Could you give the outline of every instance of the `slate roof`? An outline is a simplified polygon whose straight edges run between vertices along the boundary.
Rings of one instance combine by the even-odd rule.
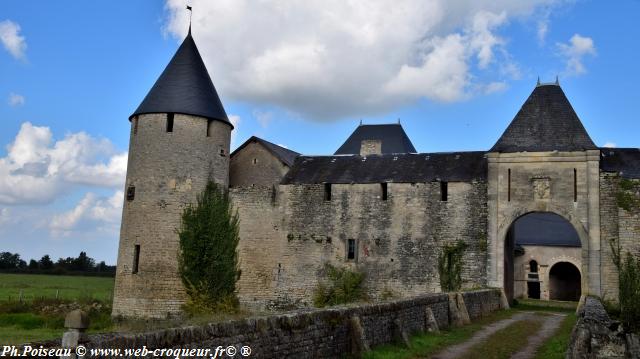
[[[508,127],[493,147],[489,152],[519,152],[523,151],[534,152],[551,151],[555,150],[562,151],[579,151],[597,148],[589,136],[560,86],[556,84],[546,84],[537,86],[524,104]]]
[[[614,172],[619,173],[621,177],[632,179],[640,179],[640,148],[601,148],[601,156],[600,167],[603,172]]]
[[[559,215],[551,213],[542,213],[534,212],[519,218],[514,224],[514,230],[516,245],[562,246],[567,247],[581,247],[581,243],[577,233],[571,224]]]
[[[142,102],[129,119],[137,115],[151,113],[177,113],[200,116],[224,122],[232,126],[229,120],[191,34],[190,29],[188,34],[169,63]]]
[[[250,143],[254,142],[259,143],[286,165],[290,167],[293,165],[295,160],[300,154],[296,152],[270,142],[255,136],[252,136],[234,151],[231,155],[231,158],[240,151]]]
[[[301,156],[297,158],[293,166],[283,179],[281,184],[347,183],[380,183],[384,182],[411,183],[439,181],[460,181],[485,180],[487,173],[487,163],[484,151],[472,152],[401,154],[390,154],[363,156],[356,155],[326,156]]]
[[[417,152],[401,125],[402,124],[375,124],[373,125],[359,125],[356,129],[339,149],[335,153],[335,155],[356,154],[360,154],[361,144],[361,140],[381,140],[382,144],[382,154],[399,153],[415,153]]]

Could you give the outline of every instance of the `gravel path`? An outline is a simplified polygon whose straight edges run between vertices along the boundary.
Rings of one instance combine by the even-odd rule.
[[[486,339],[496,332],[516,322],[524,320],[541,320],[540,316],[532,312],[523,312],[514,315],[510,318],[498,321],[486,326],[477,332],[468,340],[462,343],[449,347],[442,351],[431,356],[431,358],[438,359],[453,359],[461,356],[474,346],[481,343]],[[564,314],[551,313],[542,319],[544,322],[537,334],[529,338],[527,345],[520,351],[513,355],[511,359],[526,359],[533,358],[537,349],[557,330],[565,316]]]

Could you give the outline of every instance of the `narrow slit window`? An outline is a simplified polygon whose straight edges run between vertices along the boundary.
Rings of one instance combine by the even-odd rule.
[[[134,119],[134,123],[133,134],[136,135],[138,131],[138,118],[137,115]]]
[[[448,201],[448,182],[442,181],[440,183],[440,187],[441,201],[445,201],[444,202]]]
[[[135,245],[134,247],[134,251],[132,269],[132,273],[134,274],[138,273],[139,267],[140,247],[140,245]]]
[[[332,197],[332,187],[331,183],[325,183],[324,186],[324,200],[327,201],[331,201]]]
[[[573,186],[574,198],[574,202],[577,202],[577,195],[578,197],[577,190],[577,169],[574,168],[573,173]]]
[[[211,137],[212,127],[213,120],[209,119],[208,120],[207,122],[206,137]]]
[[[166,131],[168,133],[173,132],[174,120],[174,115],[173,113],[169,113],[167,114]]]
[[[508,194],[507,192],[508,197],[508,201],[510,201],[511,197],[511,169],[508,169]]]
[[[135,197],[135,186],[129,186],[127,189],[127,200],[129,201],[133,201]]]
[[[347,258],[349,260],[354,260],[356,255],[356,250],[355,239],[348,239]]]
[[[381,190],[382,200],[385,201],[388,199],[388,184],[386,183],[381,183]]]
[[[255,165],[257,164],[257,158],[253,158],[253,162],[252,160],[254,166]]]

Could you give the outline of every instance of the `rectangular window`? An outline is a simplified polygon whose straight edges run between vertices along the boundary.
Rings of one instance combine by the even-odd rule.
[[[353,260],[355,259],[356,251],[355,239],[348,239],[347,258],[349,260]]]
[[[324,200],[327,201],[331,201],[332,195],[332,187],[330,183],[325,183],[324,186]]]
[[[132,269],[132,274],[134,274],[138,273],[139,265],[140,249],[140,245],[135,245],[134,247],[134,251]]]
[[[174,114],[172,113],[168,113],[167,116],[166,128],[166,132],[173,132],[174,118]]]
[[[388,184],[386,183],[381,183],[381,192],[382,200],[385,201],[388,199]]]
[[[573,172],[573,184],[574,198],[574,202],[577,202],[577,169],[574,168]]]
[[[135,186],[129,186],[127,189],[127,196],[126,196],[128,201],[133,201],[135,197]]]
[[[511,197],[511,169],[508,169],[508,194],[507,192],[508,197],[508,201],[510,201]]]
[[[442,181],[440,183],[440,187],[441,201],[445,201],[444,202],[448,201],[448,182]]]
[[[212,126],[213,120],[209,119],[208,120],[207,122],[206,137],[210,137],[211,135]]]
[[[137,115],[134,119],[134,125],[133,134],[136,135],[138,131],[138,118]]]

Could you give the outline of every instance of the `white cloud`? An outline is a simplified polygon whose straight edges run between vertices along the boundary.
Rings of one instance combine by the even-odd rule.
[[[0,159],[0,204],[47,203],[76,186],[83,185],[111,188],[121,188],[124,184],[128,154],[116,151],[108,139],[96,139],[83,132],[68,134],[62,139],[54,142],[51,130],[47,127],[38,127],[26,121],[21,127],[13,142],[7,146],[7,156]]]
[[[617,147],[617,144],[613,142],[609,141],[610,142],[606,142],[603,146],[604,147],[610,148],[614,148]]]
[[[19,34],[21,29],[19,25],[15,23],[10,20],[0,21],[0,40],[5,48],[14,58],[19,59],[24,59],[27,45],[24,37]]]
[[[593,40],[589,37],[584,37],[578,34],[574,34],[569,41],[569,43],[558,43],[557,45],[560,55],[566,58],[566,66],[565,75],[579,75],[587,72],[583,62],[583,58],[588,55],[592,56],[596,55],[596,49]]]
[[[120,190],[113,192],[113,195],[107,198],[103,197],[99,197],[90,192],[86,194],[73,209],[60,214],[54,215],[50,222],[49,227],[51,233],[53,237],[67,236],[75,232],[83,231],[87,230],[91,231],[95,230],[116,233],[118,229],[121,217],[122,211],[124,193]]]
[[[20,106],[24,105],[25,101],[25,97],[21,95],[13,93],[10,93],[8,100],[8,104],[13,107]]]
[[[240,116],[236,115],[228,115],[228,117],[230,121],[234,128],[231,133],[231,138],[230,140],[232,149],[235,145],[235,141],[237,136],[238,130],[238,125],[240,124],[241,120]],[[126,165],[126,158],[125,160],[125,167]]]
[[[10,217],[10,212],[9,208],[0,208],[0,225],[4,224],[8,222]]]
[[[421,98],[446,102],[462,100],[477,93],[476,89],[494,82],[502,82],[504,78],[489,78],[501,72],[492,69],[506,67],[517,68],[509,57],[506,40],[498,33],[510,20],[532,18],[539,9],[564,0],[537,0],[531,1],[509,0],[386,0],[374,1],[311,0],[302,2],[258,2],[247,0],[225,0],[215,1],[193,0],[193,33],[216,85],[223,97],[261,104],[276,105],[308,118],[319,120],[329,120],[355,115],[375,114]],[[166,30],[181,39],[188,29],[188,14],[182,0],[167,0],[168,18]]]
[[[265,112],[257,110],[254,110],[252,114],[256,119],[261,126],[263,128],[267,128],[272,120],[273,118],[273,113],[269,112]]]

